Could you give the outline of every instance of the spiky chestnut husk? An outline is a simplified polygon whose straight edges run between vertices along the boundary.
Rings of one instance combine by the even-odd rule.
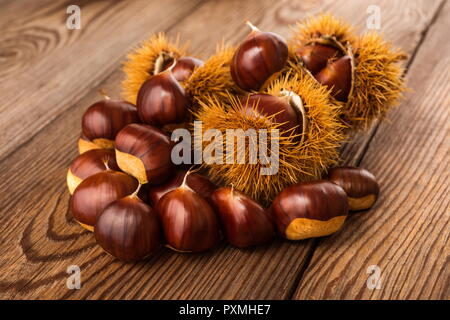
[[[368,129],[374,120],[385,117],[390,108],[398,104],[405,89],[403,74],[404,70],[399,63],[407,57],[401,50],[393,48],[391,44],[383,40],[380,35],[374,32],[370,32],[362,36],[355,45],[355,69],[353,89],[353,93],[349,96],[349,100],[343,109],[342,119],[354,129]]]
[[[136,104],[137,95],[140,88],[144,81],[165,67],[166,67],[175,59],[177,59],[186,55],[187,45],[180,45],[180,42],[178,38],[171,42],[164,33],[160,33],[151,36],[150,38],[140,43],[138,47],[132,50],[127,56],[127,61],[124,62],[123,66],[123,70],[126,76],[125,80],[122,83],[122,94],[125,100],[129,101]]]
[[[399,65],[400,60],[406,59],[406,55],[399,50],[393,48],[378,35],[373,32],[368,33],[361,37],[356,37],[353,29],[345,22],[335,18],[329,14],[324,14],[300,23],[294,28],[294,33],[290,43],[292,52],[297,52],[302,47],[316,43],[328,45],[339,49],[343,55],[350,56],[352,65],[351,84],[350,92],[347,99],[342,102],[342,108],[341,121],[347,125],[351,130],[368,129],[375,119],[384,117],[389,109],[398,103],[405,88],[402,76],[403,70]],[[298,57],[291,56],[291,63],[299,61]]]
[[[288,45],[293,48],[298,48],[317,42],[323,43],[327,39],[333,39],[345,46],[348,44],[353,47],[355,44],[358,38],[353,27],[343,21],[336,18],[328,12],[315,17],[311,17],[303,21],[298,22],[292,29],[293,33]]]
[[[184,85],[186,93],[191,101],[190,108],[194,114],[200,107],[200,103],[206,103],[214,97],[220,99],[226,98],[228,93],[233,94],[243,93],[243,91],[237,87],[231,76],[230,69],[230,63],[236,48],[228,47],[223,43],[217,46],[216,53],[204,62],[204,65],[194,70],[194,71],[190,78],[186,81]]]
[[[339,121],[340,105],[330,100],[329,92],[325,87],[321,86],[306,72],[295,68],[286,74],[282,74],[263,90],[263,93],[283,97],[286,91],[294,93],[300,97],[303,103],[307,123],[301,137],[293,135],[283,135],[281,131],[278,139],[279,149],[279,166],[278,173],[274,175],[262,175],[260,169],[268,166],[259,162],[252,164],[227,164],[225,158],[223,164],[203,164],[212,180],[218,184],[232,185],[236,188],[265,205],[269,204],[280,191],[291,184],[320,178],[325,171],[339,160],[338,148],[345,138],[342,132],[343,126]],[[250,112],[241,112],[243,107],[240,98],[230,95],[225,99],[211,98],[206,102],[201,104],[201,108],[196,115],[202,122],[204,133],[209,129],[217,129],[222,133],[224,143],[223,150],[226,151],[226,129],[240,129],[244,130],[253,129],[279,129],[281,124],[274,122],[274,115],[265,117],[252,117]],[[246,159],[249,160],[248,145],[246,145]],[[204,147],[211,142],[204,142]],[[237,152],[235,148],[235,160]]]

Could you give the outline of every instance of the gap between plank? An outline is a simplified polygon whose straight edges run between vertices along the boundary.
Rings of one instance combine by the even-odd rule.
[[[441,10],[446,2],[446,0],[442,0],[433,15],[429,23],[426,27],[421,33],[421,36],[416,46],[411,54],[410,58],[406,64],[405,69],[403,76],[405,78],[419,51],[423,44],[425,39],[427,36],[430,29],[435,23],[439,17]],[[311,262],[315,251],[321,242],[321,238],[312,239],[313,242],[304,264],[301,268],[292,285],[286,298],[288,300],[292,300],[293,297],[303,278],[303,276]],[[368,138],[364,141],[362,150],[356,157],[355,166],[359,166],[368,150],[370,144],[378,130],[380,123],[379,119],[374,126],[370,131],[368,135]]]

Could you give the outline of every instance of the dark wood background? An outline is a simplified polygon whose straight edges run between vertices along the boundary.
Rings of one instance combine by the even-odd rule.
[[[444,0],[282,1],[256,0],[203,1],[199,0],[181,1],[107,1],[1,0],[0,5],[0,128],[0,298],[13,299],[98,299],[175,299],[230,299],[449,299],[450,270],[449,265],[449,182],[450,41],[450,3]],[[249,32],[242,22],[248,18],[262,29],[289,36],[289,25],[309,14],[328,11],[347,19],[362,31],[366,29],[367,7],[374,4],[381,7],[382,31],[386,37],[409,53],[406,76],[410,89],[401,105],[389,114],[389,121],[374,125],[368,133],[355,136],[341,151],[345,162],[366,168],[376,175],[381,186],[381,196],[374,208],[367,212],[351,216],[341,231],[327,238],[296,242],[276,241],[269,246],[248,250],[239,250],[224,244],[205,254],[178,254],[163,248],[146,261],[128,264],[113,260],[96,245],[92,235],[79,227],[67,212],[69,196],[65,183],[66,169],[77,153],[76,142],[80,132],[80,119],[84,110],[99,98],[98,90],[103,87],[113,96],[120,96],[121,67],[128,48],[154,32],[164,31],[190,41],[192,52],[204,58],[208,57],[222,38],[231,43],[237,43]],[[66,7],[77,3],[81,8],[81,30],[66,29]],[[80,290],[69,290],[66,286],[68,265],[80,265],[82,286]],[[367,267],[377,264],[381,270],[381,290],[367,289]]]

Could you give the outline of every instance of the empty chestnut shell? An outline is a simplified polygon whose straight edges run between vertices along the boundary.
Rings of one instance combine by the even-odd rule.
[[[176,172],[174,176],[166,182],[160,185],[150,187],[148,193],[149,197],[149,201],[152,207],[156,207],[159,200],[167,193],[181,186],[183,180],[187,173],[184,169]],[[195,173],[189,173],[186,179],[186,184],[194,191],[200,195],[208,201],[210,200],[211,195],[214,191],[216,189],[216,185],[203,175]]]
[[[67,177],[67,183],[69,190],[70,194],[72,194],[76,188],[83,180],[96,173],[109,169],[116,170],[120,170],[115,160],[115,155],[114,150],[108,149],[94,149],[86,152],[80,155],[74,159],[70,166],[68,170]]]
[[[333,95],[337,100],[342,102],[346,102],[351,89],[352,81],[352,69],[351,60],[350,56],[346,55],[342,57],[327,64],[328,65],[315,75],[315,77],[319,83],[326,86],[331,89]]]
[[[131,123],[139,122],[139,119],[136,107],[132,104],[126,101],[119,100],[115,100],[105,97],[106,98],[95,103],[88,108],[83,115],[82,120],[82,136],[79,141],[79,151],[86,151],[92,148],[96,145],[100,148],[114,149],[114,141],[117,134],[122,128]]]
[[[351,167],[337,167],[329,170],[328,177],[329,180],[343,188],[347,195],[350,211],[356,211],[365,210],[371,208],[378,198],[379,192],[379,186],[373,174],[366,170],[361,168]]]
[[[92,231],[98,216],[104,209],[107,205],[116,200],[132,194],[136,190],[138,183],[136,179],[124,173],[111,170],[107,170],[95,174],[82,181],[74,191],[71,201],[71,210],[74,217],[82,226],[91,231]]]
[[[279,194],[274,200],[271,209],[271,213],[281,235],[291,240],[298,240],[329,235],[340,229],[344,222],[347,216],[349,208],[345,191],[337,185],[328,181],[320,180],[319,181],[296,184],[288,187],[279,193]]]
[[[156,214],[153,209],[142,201],[136,195],[133,195],[111,202],[98,217],[95,226],[94,232],[97,243],[107,252],[115,257],[125,261],[133,261],[142,259],[146,257],[156,249],[161,244],[161,234],[159,222]]]
[[[130,124],[121,130],[116,138],[116,160],[120,169],[137,178],[143,184],[147,183],[156,184],[162,183],[171,175],[173,168],[171,157],[172,142],[166,134],[160,130],[152,126],[143,124]]]
[[[137,108],[140,119],[146,123],[155,126],[161,126],[180,123],[186,120],[188,105],[189,103],[183,88],[175,78],[171,71],[174,66],[162,72],[151,77],[144,82],[139,91],[137,98]],[[181,65],[177,72],[180,73]]]
[[[342,56],[341,51],[331,46],[320,44],[312,44],[299,48],[296,52],[297,56],[299,56],[303,62],[305,67],[314,75],[327,66],[329,60],[334,58],[338,58]]]
[[[207,250],[214,246],[217,242],[219,237],[219,227],[217,218],[210,204],[202,197],[183,183],[180,187],[164,195],[157,203],[156,209],[163,228],[165,237],[169,247],[178,251],[187,252],[198,252]]]
[[[264,244],[271,240],[275,234],[275,229],[269,215],[263,207],[255,201],[241,192],[229,187],[217,189],[212,195],[212,201],[216,210],[219,214],[220,219],[227,241],[233,245],[241,248]]]
[[[238,47],[232,59],[230,66],[231,75],[236,84],[242,89],[248,91],[255,90],[259,90],[266,80],[275,73],[279,71],[285,66],[288,55],[288,47],[285,40],[280,36],[274,33],[261,31],[248,22],[247,24],[251,27],[252,31],[242,43]]]

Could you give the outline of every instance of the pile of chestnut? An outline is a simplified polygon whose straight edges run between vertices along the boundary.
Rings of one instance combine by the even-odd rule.
[[[161,245],[183,252],[200,252],[210,249],[223,238],[236,247],[243,248],[267,243],[278,234],[290,240],[297,240],[328,235],[338,230],[344,222],[350,210],[363,210],[372,206],[378,195],[379,189],[373,175],[363,169],[344,167],[329,169],[328,179],[292,185],[280,192],[267,209],[253,199],[231,186],[218,187],[206,177],[195,171],[186,171],[170,162],[173,144],[166,132],[167,126],[179,125],[188,121],[189,99],[179,81],[188,79],[192,71],[202,63],[194,58],[186,57],[165,66],[161,71],[144,82],[139,92],[136,106],[128,102],[105,97],[88,108],[82,117],[82,134],[78,142],[80,155],[70,165],[67,176],[67,184],[72,195],[70,206],[74,219],[85,228],[94,232],[97,243],[108,253],[122,260],[131,261],[145,258]],[[277,45],[280,40],[264,33],[259,41],[269,41]],[[232,77],[242,80],[242,86],[247,83],[241,70]],[[279,52],[286,60],[287,50]]]

